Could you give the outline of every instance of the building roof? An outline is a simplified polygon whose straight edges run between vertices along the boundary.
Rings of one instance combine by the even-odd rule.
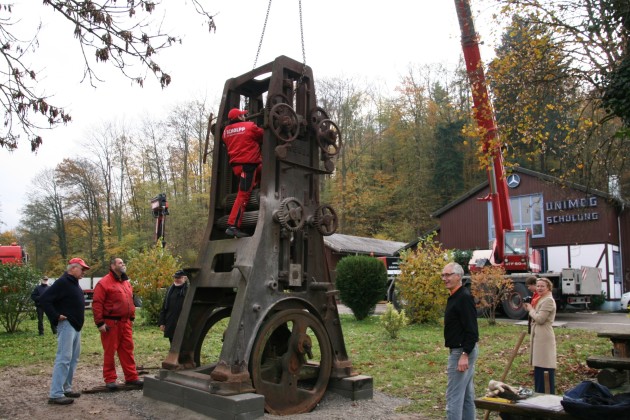
[[[334,251],[339,253],[352,254],[369,254],[373,253],[376,256],[391,256],[406,244],[404,242],[400,242],[369,238],[340,234],[334,234],[329,236],[324,237],[324,241],[325,245]]]
[[[569,187],[573,189],[597,196],[610,200],[621,201],[620,199],[608,193],[604,192],[578,184],[571,182],[562,180],[559,178],[517,166],[518,167],[512,167],[510,171],[511,173],[515,172],[524,174],[541,179],[545,181]],[[472,196],[476,195],[489,185],[487,180],[468,191],[458,198],[432,213],[430,217],[439,218],[440,216],[461,203],[467,200]]]

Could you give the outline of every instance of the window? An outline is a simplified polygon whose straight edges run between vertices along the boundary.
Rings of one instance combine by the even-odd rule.
[[[532,233],[532,238],[539,238],[544,237],[544,228],[543,199],[542,194],[529,195],[514,197],[510,197],[510,203],[512,212],[513,224],[515,230],[530,229]],[[488,208],[489,241],[495,240],[495,228],[491,203],[489,201]]]

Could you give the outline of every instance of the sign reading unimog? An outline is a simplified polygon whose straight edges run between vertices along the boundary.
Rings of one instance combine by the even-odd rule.
[[[597,197],[591,196],[589,197],[572,199],[546,202],[545,205],[546,218],[547,224],[554,224],[580,222],[595,221],[599,219],[599,214],[596,210],[598,203]]]

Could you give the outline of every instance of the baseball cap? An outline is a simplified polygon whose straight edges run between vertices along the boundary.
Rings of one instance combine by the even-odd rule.
[[[177,270],[173,276],[175,278],[179,278],[185,276],[186,276],[186,274],[184,270]]]
[[[249,112],[245,110],[241,110],[237,108],[234,108],[230,110],[228,114],[228,119],[232,120],[236,119],[240,116],[248,113]]]
[[[69,262],[69,264],[79,264],[83,269],[88,270],[91,268],[85,263],[83,259],[79,258],[72,258]]]

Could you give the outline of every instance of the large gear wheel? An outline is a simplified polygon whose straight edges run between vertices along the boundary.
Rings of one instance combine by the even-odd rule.
[[[301,230],[305,222],[304,211],[302,203],[297,199],[293,197],[288,197],[283,200],[280,205],[280,208],[277,213],[277,218],[280,224],[289,231],[295,232]]]
[[[265,396],[265,411],[275,415],[285,415],[306,413],[312,410],[323,397],[331,376],[333,361],[333,353],[330,341],[325,327],[317,317],[302,309],[288,309],[272,314],[264,323],[258,333],[251,353],[249,367],[253,384],[257,393]]]
[[[321,121],[328,119],[330,118],[324,109],[320,107],[315,107],[317,108],[312,109],[309,114],[310,118],[309,122],[313,131],[317,132],[317,129]]]
[[[329,236],[333,234],[337,230],[338,226],[338,218],[333,208],[329,205],[321,205],[316,209],[314,217],[314,222],[315,226],[320,233],[324,236]]]

